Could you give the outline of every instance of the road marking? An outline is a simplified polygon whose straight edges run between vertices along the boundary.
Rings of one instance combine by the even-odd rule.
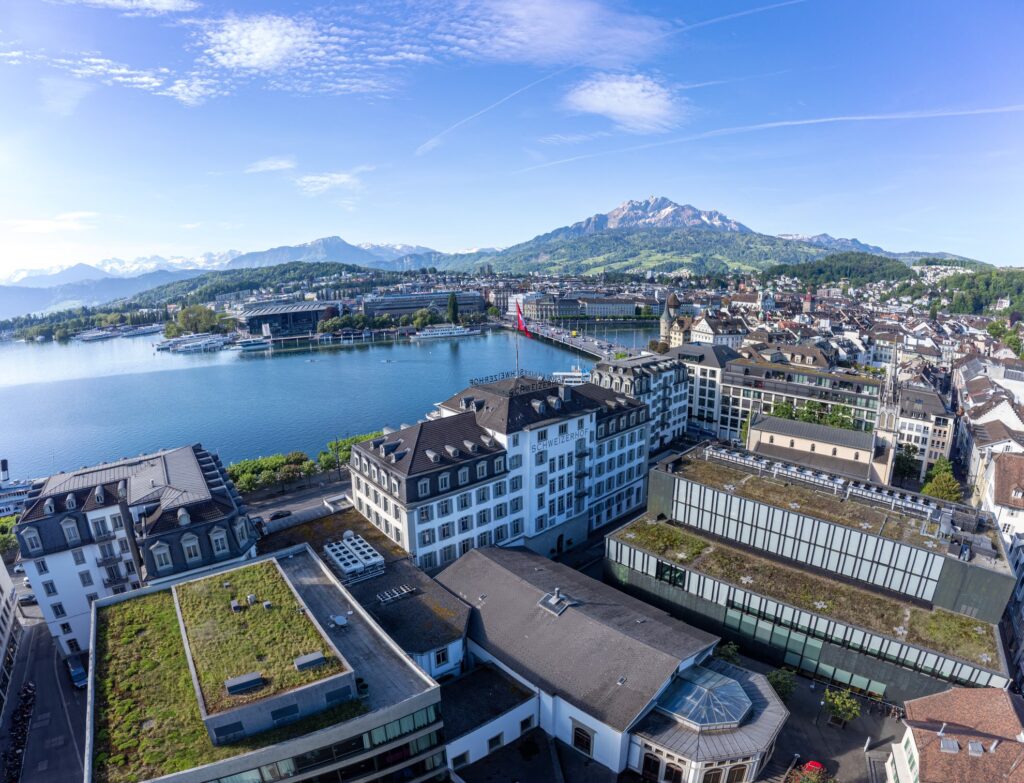
[[[63,678],[61,675],[59,662],[60,658],[57,645],[55,643],[54,648],[54,674],[60,696],[60,699],[67,725],[75,750],[75,755],[79,768],[84,771],[82,752],[78,746],[74,724],[71,719],[67,704],[67,700],[62,682]]]

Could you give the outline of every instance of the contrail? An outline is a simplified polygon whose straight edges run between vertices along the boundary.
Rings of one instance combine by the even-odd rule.
[[[710,138],[754,132],[779,128],[843,123],[876,122],[1016,113],[1024,112],[1024,103],[1004,106],[974,109],[909,111],[883,114],[849,115],[768,122],[749,125],[721,128],[686,136],[579,155],[526,167],[514,173],[522,173],[614,154],[643,150]]]
[[[599,59],[599,57],[594,57],[548,74],[506,95],[497,101],[458,121],[444,129],[417,147],[415,154],[419,156],[435,148],[445,136],[462,126],[500,106],[515,97],[542,83],[576,68],[585,66]],[[809,0],[785,0],[778,3],[738,12],[698,22],[669,31],[652,40],[660,40],[692,30],[715,24],[788,6],[805,3]],[[708,82],[692,86],[710,86],[716,82]]]

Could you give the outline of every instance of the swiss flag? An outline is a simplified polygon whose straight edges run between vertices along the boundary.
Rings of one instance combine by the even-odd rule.
[[[517,318],[516,329],[524,333],[528,338],[532,338],[532,335],[526,325],[518,301],[516,304]]]

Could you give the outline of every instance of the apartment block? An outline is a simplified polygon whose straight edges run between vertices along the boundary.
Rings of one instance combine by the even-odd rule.
[[[240,498],[217,457],[198,444],[52,475],[34,488],[15,529],[26,573],[49,629],[64,656],[86,650],[90,636],[90,607],[95,600],[223,564],[242,560],[254,556],[256,536]]]

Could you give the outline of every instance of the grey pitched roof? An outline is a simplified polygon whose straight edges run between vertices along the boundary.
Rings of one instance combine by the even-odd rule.
[[[740,358],[740,354],[728,346],[699,344],[687,344],[672,349],[665,355],[678,356],[685,361],[711,367],[722,368],[731,360]]]
[[[337,302],[319,301],[313,302],[300,302],[280,304],[257,305],[247,309],[240,314],[240,318],[245,319],[251,317],[277,315],[293,313],[322,311],[329,307],[337,307]]]
[[[439,582],[472,606],[469,637],[496,657],[500,662],[550,694],[556,694],[618,731],[624,731],[635,721],[677,669],[681,662],[713,646],[717,638],[581,573],[522,548],[487,548],[471,550],[436,577]],[[538,603],[557,588],[572,601],[558,616]]]
[[[469,620],[470,610],[469,606],[438,584],[406,558],[389,563],[384,573],[376,577],[349,585],[348,590],[403,650],[411,654],[431,652],[464,637]],[[405,585],[414,589],[398,600],[382,601],[380,597],[384,592]]]
[[[472,386],[439,404],[440,408],[455,412],[470,411],[474,413],[478,424],[491,431],[510,433],[549,424],[596,410],[609,410],[609,404],[621,399],[626,405],[642,407],[642,403],[634,402],[618,393],[590,384],[564,388],[555,382],[529,377],[518,377]]]
[[[706,761],[754,755],[766,749],[773,741],[788,717],[789,713],[764,676],[713,658],[703,662],[703,666],[737,681],[751,702],[751,711],[738,728],[722,731],[697,731],[657,708],[644,717],[634,730],[637,735],[650,740],[668,750],[688,759]]]
[[[832,445],[868,451],[873,447],[873,433],[835,427],[819,424],[764,415],[759,415],[752,420],[750,427],[764,433],[777,434],[795,438],[802,438]]]

